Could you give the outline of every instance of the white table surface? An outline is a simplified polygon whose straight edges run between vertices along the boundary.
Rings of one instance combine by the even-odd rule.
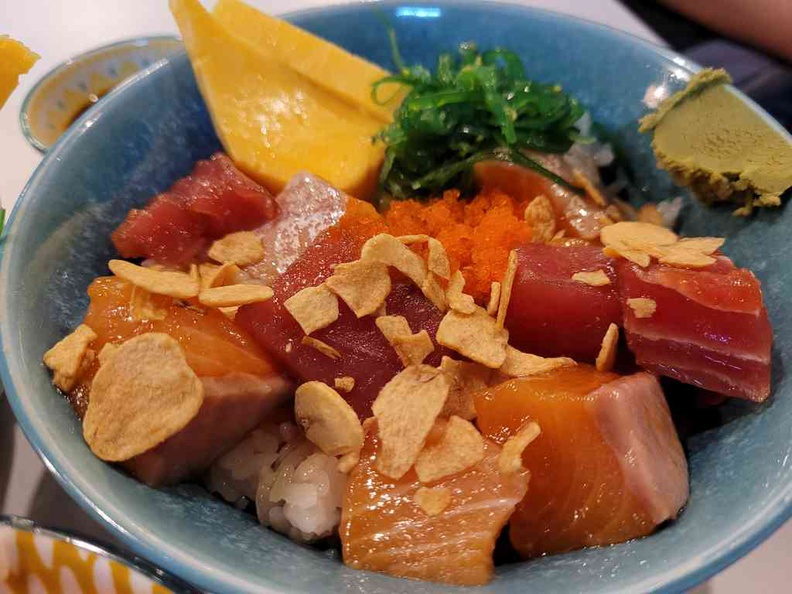
[[[0,0],[0,31],[22,40],[42,56],[0,113],[0,154],[4,158],[0,180],[0,199],[7,210],[11,208],[29,176],[42,157],[25,142],[18,125],[18,112],[26,91],[40,76],[65,59],[80,52],[118,39],[157,33],[176,33],[176,28],[168,11],[166,0]],[[60,488],[46,470],[15,423],[7,402],[0,395],[0,511],[32,518],[45,525],[76,530],[108,541],[109,535],[83,512]],[[792,556],[792,523],[789,523],[758,549],[696,591],[717,594],[742,594],[748,592],[782,592],[791,590],[789,561]],[[603,23],[656,42],[660,41],[654,33],[616,0],[523,0],[525,4],[536,5]],[[326,0],[247,0],[274,14],[330,3]]]

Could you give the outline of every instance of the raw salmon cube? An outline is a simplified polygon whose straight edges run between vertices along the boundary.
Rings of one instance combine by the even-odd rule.
[[[386,573],[390,575],[460,585],[483,585],[491,579],[494,569],[492,556],[496,540],[516,505],[525,494],[529,476],[527,472],[501,473],[498,466],[498,458],[501,448],[491,440],[485,440],[485,455],[483,460],[471,468],[432,484],[433,489],[448,489],[451,503],[438,515],[430,516],[415,503],[415,494],[421,486],[413,469],[396,482],[375,471],[377,444],[376,436],[368,435],[360,461],[351,474],[346,491],[339,530],[344,562],[350,567]]]
[[[477,422],[483,434],[501,442],[515,433],[528,421],[536,421],[542,432],[523,452],[523,463],[531,473],[530,488],[511,518],[509,532],[512,543],[524,559],[597,545],[609,545],[650,534],[664,521],[676,517],[688,497],[689,484],[686,460],[661,388],[655,377],[644,372],[625,377],[598,372],[585,364],[537,376],[514,379],[483,391],[476,398]]]

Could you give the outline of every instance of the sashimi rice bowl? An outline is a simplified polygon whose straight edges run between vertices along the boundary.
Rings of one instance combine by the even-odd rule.
[[[758,210],[780,208],[792,180],[792,144],[735,94],[724,71],[702,70],[675,94],[649,93],[644,115],[633,126],[650,137],[655,160],[680,185],[679,195],[644,197],[631,176],[630,158],[582,102],[553,81],[531,79],[529,57],[471,40],[444,48],[433,66],[406,64],[396,35],[383,19],[382,43],[392,52],[387,70],[306,31],[233,0],[221,0],[210,13],[196,0],[170,0],[194,75],[223,149],[195,160],[187,174],[137,204],[109,234],[115,253],[87,287],[88,310],[42,357],[54,385],[71,405],[92,455],[156,490],[191,482],[259,521],[262,539],[267,529],[325,552],[352,569],[445,584],[477,586],[491,582],[498,566],[537,563],[539,558],[646,538],[671,529],[692,497],[685,444],[735,401],[759,406],[772,397],[772,328],[761,284],[753,272],[725,255],[730,237],[687,237],[678,232],[690,202],[699,214],[734,209],[734,229],[752,225]],[[712,139],[739,149],[741,168]]]

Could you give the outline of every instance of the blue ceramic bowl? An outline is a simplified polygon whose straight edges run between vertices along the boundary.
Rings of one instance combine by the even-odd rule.
[[[95,458],[82,441],[80,426],[66,402],[52,388],[41,354],[79,321],[87,304],[85,289],[94,276],[106,273],[106,262],[114,253],[108,236],[130,207],[138,206],[188,172],[195,160],[209,155],[220,146],[184,55],[155,67],[122,86],[75,125],[49,153],[28,184],[12,216],[3,248],[0,293],[2,377],[15,413],[26,435],[70,494],[137,553],[202,588],[214,592],[320,592],[420,594],[447,591],[441,586],[346,569],[335,555],[300,546],[257,526],[255,519],[217,501],[195,485],[154,491]],[[727,210],[706,210],[691,203],[684,215],[683,231],[688,234],[727,236],[726,253],[761,277],[776,336],[773,399],[761,406],[729,405],[722,425],[688,440],[692,494],[681,519],[647,539],[500,567],[493,583],[481,590],[495,594],[526,592],[680,592],[714,574],[761,542],[789,516],[792,505],[792,387],[782,362],[792,360],[792,309],[787,298],[792,289],[792,268],[784,256],[792,224],[790,208],[761,213],[750,221],[734,219]],[[391,66],[382,15],[395,26],[406,60],[432,64],[437,54],[467,40],[510,47],[522,54],[531,76],[544,81],[557,81],[583,101],[629,157],[639,187],[657,200],[679,193],[656,167],[646,138],[636,133],[636,120],[647,110],[641,101],[651,84],[675,91],[689,78],[694,66],[679,56],[609,29],[543,11],[495,3],[357,4],[292,14],[291,21],[385,66]]]

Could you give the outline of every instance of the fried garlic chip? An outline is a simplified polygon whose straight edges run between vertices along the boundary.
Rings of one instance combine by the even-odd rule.
[[[68,392],[73,388],[84,368],[86,357],[90,357],[89,352],[90,344],[97,338],[97,334],[87,325],[81,324],[70,334],[62,339],[44,354],[43,362],[53,373],[53,382],[61,391]]]
[[[610,279],[602,269],[594,271],[586,272],[578,272],[572,275],[571,280],[595,287],[605,286],[611,283]]]
[[[447,377],[449,381],[449,394],[440,416],[446,418],[457,416],[466,420],[473,420],[476,416],[473,395],[477,392],[489,386],[493,374],[493,370],[478,363],[454,360],[444,355],[441,361],[440,369]]]
[[[298,386],[295,395],[295,417],[306,432],[306,437],[326,454],[332,456],[339,456],[361,451],[364,435],[359,418],[352,408],[334,389],[319,381],[311,381]]]
[[[236,264],[228,263],[220,265],[216,265],[208,263],[203,263],[198,266],[201,286],[202,290],[226,285],[235,284],[240,269]]]
[[[163,271],[139,266],[123,260],[110,260],[108,266],[113,274],[137,287],[144,289],[151,293],[159,295],[165,295],[179,299],[189,299],[198,295],[200,288],[200,282],[190,274],[172,271]]]
[[[448,311],[440,323],[436,336],[437,342],[472,360],[494,369],[500,368],[506,358],[506,348],[508,341],[508,331],[498,327],[495,319],[489,316],[483,308],[477,306],[473,314],[466,315],[453,310]]]
[[[385,265],[394,267],[410,279],[418,288],[422,287],[427,275],[427,268],[423,259],[393,235],[379,234],[367,241],[361,251],[361,260],[380,262]]]
[[[577,363],[572,359],[564,357],[546,358],[522,352],[516,349],[511,346],[507,346],[507,352],[505,360],[500,369],[503,374],[513,377],[522,377],[541,374],[563,367],[575,365]]]
[[[656,310],[657,306],[656,302],[649,298],[640,297],[638,298],[631,298],[627,299],[627,304],[633,311],[636,318],[649,318],[653,316]]]
[[[529,422],[520,429],[515,435],[511,437],[505,442],[499,455],[498,464],[500,472],[504,474],[508,474],[520,471],[523,467],[522,460],[522,454],[526,447],[538,437],[541,433],[540,426],[534,422]]]
[[[692,238],[682,238],[672,247],[682,250],[699,252],[705,255],[711,255],[723,246],[725,242],[725,238],[709,237],[694,237]]]
[[[676,243],[665,248],[659,259],[660,263],[677,267],[692,268],[703,268],[711,265],[715,263],[715,258],[711,256],[722,246],[725,240],[721,238],[707,237],[701,238],[685,238],[681,239]]]
[[[649,266],[652,257],[658,258],[662,256],[665,248],[676,243],[678,239],[677,235],[669,229],[648,223],[627,221],[605,226],[601,231],[600,238],[605,247],[604,251],[606,255],[625,258],[643,267]]]
[[[428,235],[422,234],[399,236],[398,238],[403,244],[408,245],[427,242],[428,246],[428,252],[427,263],[428,271],[433,273],[439,277],[447,280],[450,276],[450,262],[444,247],[440,241]]]
[[[429,238],[428,243],[428,247],[429,251],[427,261],[428,270],[439,277],[448,280],[451,274],[450,267],[450,263],[445,249],[441,242],[434,238]]]
[[[304,336],[301,340],[302,344],[313,348],[322,354],[334,360],[339,360],[342,356],[340,352],[330,345],[318,339],[308,336]]]
[[[238,284],[206,289],[199,292],[198,299],[201,304],[210,307],[216,307],[220,308],[235,307],[270,300],[273,295],[273,291],[270,287],[259,285]]]
[[[603,248],[603,252],[606,256],[616,258],[624,258],[644,268],[648,266],[651,262],[651,256],[643,250],[631,249],[620,244],[615,244],[615,246],[607,246]]]
[[[106,364],[112,356],[116,353],[119,348],[118,344],[107,342],[101,349],[98,354],[99,365],[103,365]]]
[[[596,358],[595,366],[598,371],[607,372],[613,369],[616,359],[619,335],[619,328],[615,323],[611,323],[608,328],[604,336],[601,344],[601,348]]]
[[[395,479],[401,478],[413,465],[425,443],[426,439],[445,403],[449,389],[448,381],[444,374],[437,369],[426,365],[415,365],[407,368],[397,375],[384,386],[371,407],[377,421],[380,443],[380,447],[376,462],[377,470],[385,476]]]
[[[172,300],[166,296],[155,295],[144,289],[137,286],[133,286],[130,298],[130,315],[135,320],[165,320],[167,313],[167,307],[166,303]]]
[[[148,333],[130,339],[119,346],[116,352],[98,370],[92,382],[91,393],[83,423],[83,436],[94,454],[103,460],[116,462],[127,460],[153,448],[184,428],[198,413],[204,399],[204,389],[200,380],[188,365],[179,343],[167,334]]]
[[[350,376],[344,376],[342,377],[338,377],[334,379],[334,385],[336,389],[345,392],[350,392],[354,389],[355,383],[355,379]]]
[[[430,272],[427,275],[422,286],[420,287],[424,295],[441,313],[445,312],[448,308],[445,291],[439,283],[435,274]]]
[[[392,344],[392,339],[398,336],[412,335],[412,331],[407,320],[404,316],[399,316],[392,315],[388,316],[380,316],[375,319],[375,323],[377,327],[386,339]]]
[[[529,203],[524,212],[524,219],[532,229],[532,242],[537,243],[548,243],[553,239],[556,232],[556,223],[555,214],[550,200],[545,195],[539,195]]]
[[[322,284],[315,287],[308,287],[296,293],[284,302],[284,307],[298,323],[306,335],[326,327],[335,322],[339,316],[339,309],[337,297],[326,285]]]
[[[405,367],[422,363],[425,358],[434,351],[434,344],[425,329],[413,335],[407,320],[402,316],[383,316],[375,319],[375,323],[386,339],[394,349]]]
[[[471,314],[475,311],[476,305],[472,296],[463,293],[463,289],[465,284],[465,279],[460,271],[456,271],[450,279],[446,292],[447,303],[450,308],[458,312],[465,314]]]
[[[239,306],[232,306],[230,307],[219,307],[218,310],[227,318],[233,321],[238,313]]]
[[[351,452],[340,457],[337,468],[340,473],[346,474],[350,472],[359,462],[360,458],[359,452]]]
[[[486,309],[487,314],[491,316],[495,316],[498,310],[500,299],[501,290],[501,286],[500,282],[491,282],[491,290],[489,300]]]
[[[518,262],[516,250],[512,250],[509,254],[507,268],[501,283],[501,293],[497,315],[497,326],[500,330],[504,328],[505,320],[510,302],[513,285],[515,278]]]
[[[580,171],[574,168],[573,173],[574,179],[585,191],[588,196],[598,205],[604,207],[607,205],[607,200],[592,181]]]
[[[433,444],[425,446],[419,455],[415,463],[416,474],[421,482],[425,484],[432,483],[444,478],[464,471],[479,463],[484,458],[484,439],[473,424],[456,416],[451,416],[447,423],[439,441]]]
[[[452,497],[451,490],[446,487],[420,487],[415,493],[414,498],[415,502],[421,510],[429,516],[435,516],[441,513],[450,505]]]
[[[242,231],[229,234],[215,241],[210,248],[208,252],[208,257],[217,262],[224,264],[234,264],[238,266],[244,266],[256,263],[262,260],[265,254],[263,246],[260,239],[253,233],[249,231]]]
[[[675,245],[670,248],[669,247],[659,259],[660,263],[676,267],[695,269],[707,267],[715,263],[715,258],[698,252],[681,249],[677,249]]]
[[[375,313],[384,303],[391,290],[391,279],[386,265],[377,261],[358,260],[353,262],[337,264],[334,269],[334,274],[325,281],[328,288],[345,302],[358,318]]]

